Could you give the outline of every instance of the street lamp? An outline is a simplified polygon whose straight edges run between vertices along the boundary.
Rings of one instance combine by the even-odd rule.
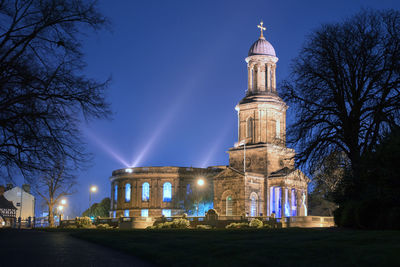
[[[199,196],[198,189],[195,191],[197,192],[196,197],[197,204],[196,207],[196,216],[198,216],[199,202]],[[205,183],[204,179],[202,178],[198,178],[197,181],[197,185],[198,187],[202,187]]]
[[[59,214],[60,215],[59,220],[60,225],[61,225],[62,217],[62,212],[64,207],[61,205],[60,205],[56,208],[58,208]]]
[[[91,194],[97,192],[97,186],[91,186],[89,192],[89,210],[90,212],[91,202]]]
[[[62,199],[61,201],[61,205],[65,206],[67,202],[66,199]]]

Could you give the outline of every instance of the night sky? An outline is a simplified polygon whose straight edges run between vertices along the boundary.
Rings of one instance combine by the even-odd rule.
[[[278,58],[277,71],[278,92],[280,83],[289,73],[291,60],[296,56],[307,35],[323,23],[338,22],[364,8],[400,8],[400,1],[368,1],[364,0],[324,1],[190,1],[116,1],[102,0],[100,4],[101,10],[112,22],[111,30],[90,34],[84,38],[83,50],[88,64],[87,75],[101,81],[113,77],[107,96],[114,112],[112,120],[90,122],[82,127],[88,151],[94,154],[92,165],[87,171],[78,174],[77,193],[69,197],[66,214],[77,215],[88,207],[89,185],[96,184],[100,190],[93,196],[95,203],[110,195],[110,177],[113,170],[130,166],[185,166],[202,167],[228,164],[228,156],[225,152],[237,141],[237,119],[234,107],[245,94],[247,83],[247,68],[244,60],[251,45],[259,36],[257,25],[262,19],[267,30],[263,35],[274,46]],[[289,107],[288,114],[289,123],[293,115]],[[37,212],[44,209],[38,205]]]

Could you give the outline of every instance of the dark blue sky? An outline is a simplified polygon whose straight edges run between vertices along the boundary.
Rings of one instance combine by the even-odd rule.
[[[102,81],[112,75],[112,83],[106,96],[114,112],[113,121],[93,121],[83,129],[89,151],[95,155],[92,167],[79,175],[77,193],[69,198],[69,213],[78,213],[87,208],[89,187],[93,183],[100,188],[93,200],[98,201],[110,195],[109,178],[113,170],[126,167],[125,165],[148,166],[191,166],[228,165],[228,156],[225,152],[237,139],[237,120],[235,106],[245,93],[247,82],[246,56],[249,48],[259,35],[257,25],[262,18],[267,29],[264,36],[274,47],[278,56],[277,77],[278,83],[288,75],[290,62],[297,54],[308,33],[323,23],[337,22],[357,12],[362,8],[400,8],[400,1],[369,1],[365,0],[329,1],[184,1],[114,1],[104,0],[100,2],[102,12],[112,21],[112,31],[88,35],[83,46],[87,64],[87,75]],[[289,108],[288,117],[293,116]]]

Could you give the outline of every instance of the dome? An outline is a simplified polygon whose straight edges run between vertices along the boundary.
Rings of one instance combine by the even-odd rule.
[[[255,41],[249,50],[248,55],[248,56],[259,55],[263,55],[276,56],[275,51],[275,50],[271,44],[263,37],[260,37],[256,42]]]

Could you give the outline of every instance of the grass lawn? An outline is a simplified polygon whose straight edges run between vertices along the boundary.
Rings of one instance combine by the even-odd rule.
[[[363,231],[332,229],[289,229],[267,230],[152,230],[111,231],[89,230],[71,231],[72,236],[118,249],[160,265],[187,266],[234,266],[247,265],[296,266],[400,266],[400,231]]]

